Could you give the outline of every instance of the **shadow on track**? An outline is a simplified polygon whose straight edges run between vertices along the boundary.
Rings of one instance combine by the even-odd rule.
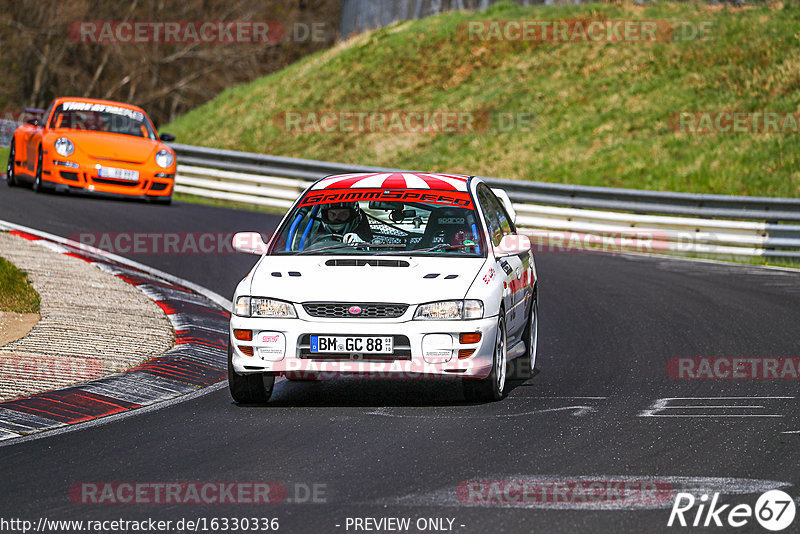
[[[337,378],[312,381],[292,381],[286,380],[276,384],[271,400],[265,405],[237,404],[231,401],[232,406],[247,409],[256,409],[310,407],[440,407],[496,404],[469,402],[464,400],[460,379],[391,379]],[[521,380],[509,380],[506,385],[507,394],[511,394],[519,386],[535,385]],[[541,372],[536,368],[533,381]]]

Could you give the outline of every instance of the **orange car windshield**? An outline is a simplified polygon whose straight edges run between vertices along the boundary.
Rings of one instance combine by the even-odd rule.
[[[155,133],[150,123],[142,112],[114,106],[98,104],[72,103],[63,103],[56,108],[49,123],[50,128],[85,130],[128,135],[156,139]]]

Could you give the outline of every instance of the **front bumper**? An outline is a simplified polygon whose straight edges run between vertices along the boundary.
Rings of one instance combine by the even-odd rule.
[[[347,375],[383,378],[467,377],[472,378],[484,378],[491,372],[497,324],[497,317],[492,317],[476,320],[451,321],[333,320],[273,319],[232,316],[229,331],[232,347],[232,364],[234,371],[240,374],[267,372],[281,374],[297,372],[327,375]],[[396,340],[407,338],[408,342],[400,345],[395,341],[395,354],[375,356],[355,353],[339,355],[310,355],[307,344],[308,335],[397,336]],[[479,343],[460,344],[459,334],[481,332]],[[233,329],[253,331],[253,341],[241,341],[234,338]],[[474,351],[470,356],[459,359],[461,349]],[[252,357],[241,350],[249,347],[253,349]],[[448,350],[447,336],[451,337]]]
[[[173,193],[175,169],[154,169],[150,164],[122,164],[114,163],[110,165],[140,172],[139,180],[135,182],[113,179],[99,178],[96,166],[78,162],[78,167],[59,165],[55,165],[55,160],[66,160],[59,156],[50,160],[50,164],[45,166],[46,172],[42,176],[42,180],[48,186],[59,191],[78,191],[105,196],[118,196],[148,198],[163,198],[170,197]]]

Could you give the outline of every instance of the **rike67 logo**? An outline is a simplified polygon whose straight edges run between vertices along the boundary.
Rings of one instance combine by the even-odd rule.
[[[667,526],[716,527],[738,528],[750,524],[754,518],[763,528],[772,531],[782,531],[793,523],[796,513],[796,504],[791,496],[780,490],[770,490],[761,495],[758,499],[754,508],[747,504],[719,504],[720,493],[714,493],[710,501],[708,493],[696,498],[693,494],[681,492],[676,495],[670,515]]]

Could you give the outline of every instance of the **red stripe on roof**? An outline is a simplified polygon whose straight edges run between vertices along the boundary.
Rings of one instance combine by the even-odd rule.
[[[398,188],[402,189],[407,187],[405,179],[401,174],[394,173],[390,175],[385,179],[381,185],[386,188]]]

